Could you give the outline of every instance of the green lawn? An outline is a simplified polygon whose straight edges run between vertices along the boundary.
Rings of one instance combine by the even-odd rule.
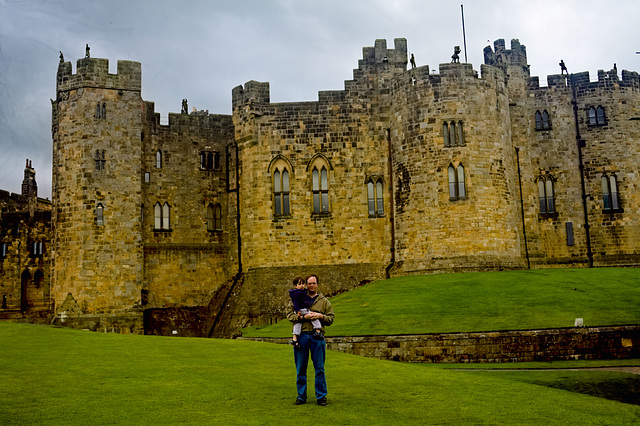
[[[335,324],[327,328],[327,336],[371,335],[487,331],[572,327],[576,318],[584,318],[584,326],[640,324],[640,268],[597,268],[593,269],[558,269],[409,276],[374,282],[331,299],[336,315]],[[243,329],[243,337],[285,337],[291,335],[291,324],[286,320],[272,326],[261,326]]]
[[[329,390],[329,405],[323,408],[313,404],[295,407],[295,372],[291,346],[247,341],[105,334],[25,324],[0,323],[0,424],[98,425],[103,424],[216,424],[295,425],[312,422],[326,424],[543,424],[603,424],[619,425],[640,422],[640,406],[582,394],[565,379],[571,372],[456,371],[440,365],[408,364],[364,358],[332,351],[327,356],[327,375]],[[590,386],[602,389],[602,384],[624,384],[625,389],[637,389],[639,376],[599,371]]]

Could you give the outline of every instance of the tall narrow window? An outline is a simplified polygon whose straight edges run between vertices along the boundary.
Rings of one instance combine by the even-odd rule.
[[[375,189],[374,184],[371,180],[367,183],[368,205],[369,216],[375,216],[376,210],[375,201]]]
[[[619,208],[617,181],[617,179],[615,175],[608,176],[604,175],[602,177],[603,201],[603,207],[605,211],[611,211],[618,210]]]
[[[104,103],[102,104],[101,113],[101,117],[102,119],[106,119],[106,103]]]
[[[3,243],[0,244],[0,258],[5,258],[7,254],[7,244],[3,242]]]
[[[219,231],[223,230],[222,229],[222,228],[221,205],[220,204],[216,204],[214,208],[214,230]]]
[[[215,225],[214,208],[212,204],[210,203],[207,207],[206,212],[207,230],[210,231],[214,231],[215,229]]]
[[[159,149],[156,153],[156,168],[160,169],[161,167],[162,169],[162,151],[160,150]]]
[[[458,124],[458,137],[457,139],[459,147],[464,145],[464,138],[463,125],[461,120]]]
[[[450,127],[450,142],[451,146],[458,146],[458,144],[456,140],[457,133],[456,129],[456,125],[455,122],[451,122]]]
[[[155,217],[154,225],[154,229],[158,230],[162,228],[162,208],[161,203],[157,202],[154,207],[154,219]]]
[[[443,132],[444,146],[447,147],[451,146],[449,136],[449,129],[448,124],[447,122],[443,122],[443,126],[442,130]]]
[[[382,187],[382,181],[378,180],[376,184],[376,196],[377,212],[378,216],[383,216],[384,214],[383,196]]]
[[[104,208],[103,204],[99,203],[96,207],[96,225],[101,226],[105,225],[104,224]]]
[[[100,104],[99,102],[96,106],[95,118],[100,119],[101,117],[101,109]]]
[[[598,106],[596,109],[596,120],[597,124],[605,124],[604,108],[602,106]]]
[[[162,229],[169,230],[170,228],[170,205],[166,201],[163,206],[162,213]]]
[[[544,175],[537,178],[537,182],[539,198],[540,210],[540,214],[552,214],[556,213],[555,205],[554,184],[554,179],[552,175]]]
[[[548,129],[550,128],[549,115],[547,111],[545,109],[542,114],[542,125],[543,129]]]
[[[590,124],[594,125],[597,124],[596,111],[594,107],[590,107],[588,111],[589,123]]]
[[[315,166],[312,173],[313,206],[313,213],[323,213],[329,211],[328,198],[328,177],[327,170],[323,165],[320,171]]]
[[[456,169],[452,164],[448,168],[449,190],[450,196],[450,200],[455,200],[462,199],[466,197],[466,188],[464,172],[464,168],[461,163]]]
[[[535,114],[535,123],[536,129],[542,129],[542,116],[540,111],[536,111]]]
[[[281,172],[277,168],[274,174],[274,214],[277,216],[290,214],[289,193],[289,172],[285,167]]]

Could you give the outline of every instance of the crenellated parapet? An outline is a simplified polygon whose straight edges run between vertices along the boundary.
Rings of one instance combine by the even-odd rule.
[[[232,89],[232,106],[233,110],[242,105],[252,103],[261,103],[266,104],[270,103],[270,90],[268,82],[259,82],[253,80],[245,83],[244,87],[241,85]]]
[[[506,49],[504,39],[499,39],[494,42],[494,51],[490,46],[484,47],[484,64],[491,65],[503,69],[509,66],[517,66],[522,68],[522,70],[529,74],[529,65],[527,64],[526,47],[520,43],[518,39],[511,39],[511,49]]]
[[[363,47],[363,58],[358,61],[358,69],[354,71],[354,80],[367,73],[383,71],[397,71],[401,72],[406,70],[408,60],[407,53],[407,42],[405,38],[396,38],[394,41],[394,48],[387,48],[387,41],[384,39],[377,39],[373,47]]]
[[[89,87],[98,88],[113,89],[125,91],[141,91],[141,63],[132,61],[120,60],[117,61],[117,74],[109,74],[109,60],[100,58],[82,58],[77,60],[77,72],[73,75],[71,62],[61,62],[58,67],[57,78],[57,92],[60,96],[60,93],[76,89]]]

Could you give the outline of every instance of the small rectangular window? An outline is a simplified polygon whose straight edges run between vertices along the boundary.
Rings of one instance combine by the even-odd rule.
[[[144,175],[144,181],[145,183],[149,183],[150,181],[150,174],[149,172],[145,172]]]

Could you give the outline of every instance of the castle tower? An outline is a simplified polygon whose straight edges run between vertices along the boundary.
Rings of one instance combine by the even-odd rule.
[[[428,67],[418,67],[397,78],[394,87],[392,112],[394,119],[390,121],[390,135],[392,147],[396,258],[394,273],[402,274],[429,271],[452,271],[486,269],[518,268],[523,266],[517,210],[517,175],[510,135],[508,94],[502,73],[494,68],[483,66],[481,79],[469,64],[446,63],[439,65],[440,74],[429,74]]]
[[[53,295],[57,320],[70,325],[121,331],[140,331],[142,327],[142,314],[139,310],[142,280],[141,215],[141,135],[143,106],[141,96],[141,64],[136,62],[118,61],[117,74],[109,74],[108,59],[90,58],[88,54],[77,62],[77,72],[73,75],[71,62],[60,62],[57,75],[57,95],[52,107],[53,161],[53,213],[54,237],[52,279]]]
[[[33,197],[37,197],[37,184],[35,178],[35,170],[33,169],[31,161],[27,159],[25,168],[24,173],[24,178],[22,184],[22,195]]]

